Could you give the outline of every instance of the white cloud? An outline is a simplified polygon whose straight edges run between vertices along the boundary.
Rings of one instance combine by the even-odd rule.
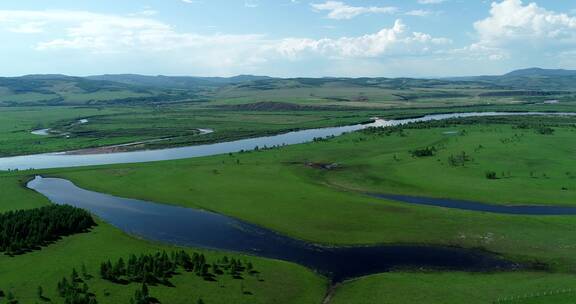
[[[489,18],[476,22],[474,26],[479,36],[480,43],[495,46],[503,46],[512,43],[531,44],[534,46],[549,46],[548,42],[553,44],[564,43],[576,44],[576,18],[566,14],[553,12],[540,7],[536,3],[532,3],[524,5],[521,0],[505,0],[499,3],[495,2],[492,5]]]
[[[14,27],[9,27],[8,30],[12,32],[17,33],[35,34],[44,32],[43,28],[45,24],[44,22],[25,22],[27,23],[23,23],[12,26]]]
[[[523,60],[532,65],[531,61],[542,58],[543,52],[547,52],[547,56],[554,53],[561,54],[566,48],[573,49],[576,45],[576,18],[563,13],[559,13],[542,8],[535,3],[524,4],[522,0],[503,0],[499,2],[493,2],[488,17],[474,23],[477,37],[477,41],[464,48],[453,50],[453,54],[458,54],[466,59],[493,60],[502,60],[514,57],[518,60]]]
[[[276,50],[285,56],[292,58],[308,54],[313,54],[327,56],[331,58],[373,58],[390,55],[400,56],[405,56],[429,53],[436,47],[452,43],[449,39],[443,38],[435,38],[427,34],[416,32],[409,32],[407,27],[398,19],[392,28],[386,28],[381,30],[377,33],[354,37],[344,37],[333,39],[328,38],[315,40],[313,39],[285,39],[276,46]]]
[[[150,60],[166,65],[176,66],[180,69],[191,67],[206,74],[227,74],[253,72],[272,63],[286,63],[296,60],[311,60],[327,63],[335,60],[350,67],[353,61],[378,60],[386,60],[386,58],[404,58],[427,55],[447,48],[451,41],[445,38],[432,37],[428,34],[410,31],[405,24],[398,19],[392,27],[383,29],[377,32],[357,36],[315,39],[303,37],[287,38],[273,38],[257,34],[202,34],[180,31],[168,24],[151,17],[136,15],[119,15],[101,14],[84,11],[18,11],[0,10],[0,30],[22,33],[42,33],[31,47],[40,52],[78,52],[78,56],[87,56],[109,60],[119,60],[124,57],[133,60]]]
[[[383,13],[388,14],[397,12],[398,8],[389,6],[385,7],[369,6],[371,7],[357,7],[348,5],[343,2],[337,1],[326,1],[323,3],[316,3],[310,4],[314,9],[320,11],[328,11],[328,18],[333,19],[351,19],[360,15],[365,14]]]
[[[423,4],[438,4],[448,1],[446,0],[418,0],[418,3]]]
[[[250,8],[255,8],[259,6],[259,4],[257,0],[245,0],[244,5],[245,7]]]
[[[423,10],[420,9],[416,10],[412,10],[405,13],[405,15],[423,17],[428,16],[434,14],[434,12],[429,10]]]
[[[135,13],[128,15],[137,17],[140,16],[145,17],[149,17],[154,16],[158,14],[158,11],[155,10],[148,6],[145,6],[142,10]]]
[[[182,33],[167,24],[148,17],[107,15],[83,11],[5,11],[0,11],[0,27],[13,31],[22,32],[44,32],[49,31],[54,38],[40,41],[36,44],[35,49],[44,51],[68,49],[84,51],[97,54],[139,52],[144,53],[149,52],[170,51],[186,49],[216,48],[218,47],[231,48],[236,45],[245,45],[261,39],[260,35],[227,35],[223,34],[209,35],[200,35],[192,33]]]
[[[484,45],[480,43],[475,43],[468,46],[451,50],[445,53],[445,59],[452,61],[458,60],[475,61],[501,61],[510,58],[510,54],[507,50],[496,47],[492,47]]]

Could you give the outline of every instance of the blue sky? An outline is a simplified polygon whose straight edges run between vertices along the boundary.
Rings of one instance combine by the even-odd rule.
[[[420,77],[500,74],[513,69],[536,66],[551,68],[576,68],[576,2],[563,0],[337,0],[49,0],[19,0],[0,3],[0,57],[1,75],[10,76],[38,73],[60,73],[72,75],[85,75],[111,73],[128,73],[176,75],[220,76],[252,74],[288,77],[297,76],[349,76]]]

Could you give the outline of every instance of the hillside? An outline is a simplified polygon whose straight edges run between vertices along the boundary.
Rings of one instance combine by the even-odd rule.
[[[117,74],[115,75],[98,75],[85,77],[86,79],[102,81],[109,81],[131,85],[150,87],[180,89],[217,88],[226,85],[266,79],[271,79],[271,77],[264,76],[242,75],[231,77],[202,77],[180,76],[162,76],[164,75],[153,76],[133,74]]]
[[[111,103],[134,103],[179,100],[194,97],[191,92],[148,87],[103,80],[97,80],[61,75],[28,75],[23,77],[0,78],[0,105],[4,106],[56,105],[94,104]]]
[[[576,76],[576,70],[554,69],[530,68],[526,69],[522,69],[513,71],[504,75],[510,77],[548,77],[569,76]]]
[[[463,105],[492,98],[543,98],[572,96],[576,83],[576,71],[531,68],[512,72],[499,76],[484,76],[444,79],[382,78],[275,78],[264,76],[242,75],[228,78],[224,77],[152,76],[131,74],[103,75],[84,77],[77,77],[62,75],[32,75],[0,78],[0,106],[67,105],[144,104],[197,101],[238,102],[271,102],[312,103],[323,102],[327,105],[350,106],[373,106],[377,103],[394,103],[406,106],[427,106],[421,103],[447,101],[452,105]]]
[[[478,82],[498,86],[509,89],[536,91],[574,91],[576,87],[576,71],[572,70],[555,69],[529,68],[517,70],[498,76],[483,76],[461,77],[448,78],[445,80],[456,81],[469,81]]]

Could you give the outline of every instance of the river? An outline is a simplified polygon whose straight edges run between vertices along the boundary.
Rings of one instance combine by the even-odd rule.
[[[298,144],[309,142],[317,138],[325,138],[331,136],[338,136],[348,132],[352,132],[371,127],[385,127],[402,125],[411,123],[456,118],[494,116],[554,115],[559,116],[576,115],[576,113],[511,112],[471,112],[469,113],[435,114],[415,118],[392,120],[384,120],[378,119],[372,123],[346,126],[303,130],[276,135],[203,145],[185,147],[138,151],[82,155],[74,152],[78,151],[50,153],[0,158],[0,170],[15,170],[59,168],[127,163],[136,163],[167,160],[173,160],[239,152],[243,150],[251,150],[257,147],[267,147]]]

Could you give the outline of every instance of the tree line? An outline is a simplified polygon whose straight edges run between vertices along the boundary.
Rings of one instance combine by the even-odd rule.
[[[87,231],[96,225],[89,212],[78,208],[66,205],[52,205],[35,209],[27,210],[12,211],[0,214],[0,251],[8,255],[16,255],[25,253],[39,248],[57,240],[62,237]]]
[[[189,272],[193,272],[207,281],[216,281],[217,277],[223,275],[229,275],[236,279],[243,279],[243,274],[254,275],[259,274],[250,262],[244,262],[237,259],[225,257],[216,261],[209,262],[203,254],[195,253],[191,255],[184,251],[174,251],[169,254],[165,251],[152,254],[142,254],[138,256],[131,254],[127,260],[120,258],[114,262],[108,261],[101,263],[100,268],[100,274],[103,279],[116,283],[124,284],[137,282],[155,285],[160,284],[171,286],[169,279],[178,273],[179,269]]]
[[[219,276],[228,275],[234,279],[241,280],[247,275],[254,276],[261,282],[260,274],[250,262],[224,256],[224,257],[210,261],[201,253],[189,253],[182,250],[168,253],[164,251],[152,254],[130,255],[127,259],[119,258],[115,262],[107,261],[100,264],[100,275],[102,279],[118,284],[141,283],[140,287],[136,289],[130,300],[129,304],[148,304],[161,303],[158,299],[151,296],[149,286],[160,284],[167,286],[174,287],[168,280],[182,271],[193,272],[206,281],[215,282]],[[88,284],[94,277],[88,272],[84,263],[79,272],[74,267],[69,275],[62,277],[56,284],[57,295],[62,299],[64,304],[98,304],[96,294],[92,292]],[[3,298],[9,303],[15,304],[19,302],[10,290],[6,293],[0,290],[0,303]],[[43,302],[53,302],[50,298],[45,297],[42,286],[38,286],[36,293],[39,300]],[[202,298],[198,298],[194,304],[206,304]],[[253,294],[242,287],[241,293],[245,295]]]

